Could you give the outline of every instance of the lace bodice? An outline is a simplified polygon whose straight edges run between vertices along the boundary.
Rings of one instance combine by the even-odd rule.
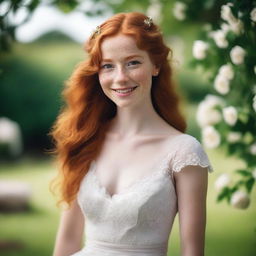
[[[85,226],[86,246],[74,256],[111,256],[115,255],[132,256],[142,255],[149,256],[166,256],[169,236],[177,210],[177,197],[174,184],[173,172],[181,171],[185,166],[192,165],[198,165],[203,167],[207,167],[209,172],[213,171],[208,158],[200,143],[193,137],[186,134],[182,134],[171,140],[170,151],[162,160],[157,169],[147,176],[139,180],[122,192],[111,196],[104,187],[100,184],[95,171],[95,162],[92,162],[90,168],[81,183],[78,195],[78,202],[86,219]]]

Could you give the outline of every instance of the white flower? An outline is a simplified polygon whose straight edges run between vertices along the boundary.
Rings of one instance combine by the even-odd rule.
[[[256,155],[256,143],[255,143],[251,145],[250,148],[250,152],[252,155]]]
[[[251,20],[256,23],[256,8],[255,8],[251,11],[250,16]]]
[[[230,52],[230,56],[233,63],[237,65],[242,64],[244,61],[244,59],[246,52],[243,48],[239,46],[236,46],[232,48]]]
[[[204,59],[206,57],[206,53],[208,49],[208,47],[209,47],[207,43],[201,40],[196,40],[193,45],[193,56],[197,59]]]
[[[231,184],[231,179],[229,174],[225,173],[224,173],[220,175],[217,179],[214,184],[215,185],[215,189],[219,192],[224,188]]]
[[[16,123],[7,118],[3,117],[5,118],[0,118],[0,143],[8,143],[12,141],[16,137],[17,131],[16,127]]]
[[[231,106],[227,107],[226,106],[223,110],[223,115],[224,119],[226,122],[228,124],[232,126],[237,122],[237,111],[235,107]]]
[[[229,132],[227,136],[227,141],[231,143],[233,143],[237,142],[241,140],[242,134],[239,132]]]
[[[223,105],[224,103],[223,99],[220,97],[215,95],[209,94],[205,97],[205,100],[210,107],[212,108],[218,105]]]
[[[230,23],[236,19],[234,16],[230,7],[234,5],[232,3],[228,3],[228,4],[221,6],[221,18],[229,23]]]
[[[246,209],[249,205],[250,203],[250,199],[247,193],[243,191],[237,191],[233,193],[231,197],[231,201],[230,201],[232,206],[236,208],[242,209]]]
[[[234,72],[230,64],[225,64],[227,65],[222,65],[220,68],[218,73],[222,76],[230,80],[234,78]]]
[[[9,152],[12,156],[16,156],[20,154],[22,151],[22,137],[19,125],[15,122],[7,118],[3,117],[4,118],[0,118],[0,144],[5,144],[8,146]]]
[[[219,146],[221,140],[220,135],[216,129],[212,126],[207,126],[203,128],[202,133],[202,140],[204,145],[209,148],[215,148]]]
[[[215,79],[214,82],[214,87],[216,91],[223,95],[227,94],[230,90],[230,83],[229,79],[226,79],[228,78],[222,75],[218,74]]]
[[[254,95],[253,100],[252,106],[255,112],[256,112],[256,95]]]
[[[224,104],[223,103],[223,101],[218,97],[214,95],[207,95],[205,99],[199,104],[196,114],[196,118],[198,123],[200,127],[204,127],[210,125],[212,125],[218,123],[221,119],[222,117],[220,112],[216,109],[214,109],[215,106]]]
[[[244,25],[242,21],[238,19],[234,20],[236,21],[230,23],[230,28],[234,33],[238,35],[242,33],[243,31],[244,33]]]
[[[222,6],[221,9],[221,18],[226,21],[227,21],[229,25],[231,30],[236,34],[238,35],[244,32],[244,27],[243,22],[239,19],[238,19],[234,16],[230,7],[234,5],[232,3],[228,3],[228,4]],[[239,16],[241,17],[241,13]]]
[[[173,7],[173,13],[174,17],[178,20],[184,20],[186,17],[185,10],[186,12],[187,6],[185,3],[177,1],[177,3],[176,1]]]
[[[216,31],[211,32],[210,31],[209,36],[213,38],[216,44],[219,48],[226,48],[228,45],[228,41],[226,39],[226,34],[225,32],[221,30],[218,30]]]
[[[255,180],[256,180],[256,168],[252,171],[252,175]]]
[[[148,8],[146,12],[148,14],[146,15],[152,18],[152,19],[158,23],[160,23],[162,19],[162,5],[160,1],[156,0],[151,0],[150,3],[151,3]]]
[[[221,29],[225,34],[230,31],[230,26],[226,23],[222,23],[220,27],[221,27]]]
[[[216,77],[214,81],[214,87],[216,91],[223,95],[228,93],[230,89],[230,80],[233,79],[234,75],[234,72],[230,64],[226,64],[221,66]]]

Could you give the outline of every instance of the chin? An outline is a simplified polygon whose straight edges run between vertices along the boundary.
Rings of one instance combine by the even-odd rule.
[[[116,107],[119,108],[127,108],[131,107],[131,104],[129,103],[115,103]]]
[[[138,102],[132,101],[128,101],[126,102],[115,102],[116,107],[121,109],[134,108],[136,107],[137,109],[139,108],[135,106],[138,106]]]

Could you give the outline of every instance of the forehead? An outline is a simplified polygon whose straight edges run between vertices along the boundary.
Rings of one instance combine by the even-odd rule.
[[[112,37],[109,37],[105,38],[101,44],[101,48],[102,58],[105,59],[111,59],[117,56],[121,58],[123,56],[125,57],[129,55],[140,55],[143,57],[147,56],[147,52],[138,48],[136,44],[136,42],[134,38],[130,36],[120,34]]]

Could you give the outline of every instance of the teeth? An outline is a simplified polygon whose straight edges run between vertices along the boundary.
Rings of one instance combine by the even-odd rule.
[[[114,90],[120,93],[127,93],[132,91],[136,88],[128,88],[130,89],[118,90]]]

